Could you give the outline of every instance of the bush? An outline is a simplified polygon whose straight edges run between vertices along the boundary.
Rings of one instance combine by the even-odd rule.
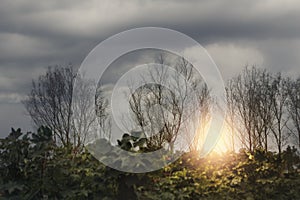
[[[243,150],[238,153],[227,153],[223,155],[214,154],[200,159],[196,153],[185,153],[182,157],[172,164],[154,172],[143,174],[134,174],[119,172],[103,165],[84,149],[80,152],[75,151],[71,148],[57,146],[53,140],[51,129],[42,126],[36,133],[29,133],[23,134],[20,129],[14,130],[4,139],[0,139],[0,198],[11,199],[118,199],[249,199],[300,199],[300,176],[295,167],[299,164],[299,157],[294,147],[288,147],[279,159],[277,154],[259,149],[249,152]],[[119,146],[125,149],[129,145],[122,145],[128,142],[124,140],[119,142]],[[100,142],[94,148],[101,148]]]

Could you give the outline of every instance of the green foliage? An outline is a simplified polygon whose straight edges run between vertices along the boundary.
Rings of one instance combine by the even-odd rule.
[[[149,167],[156,164],[146,159],[139,159],[135,157],[140,153],[149,151],[146,145],[146,139],[140,136],[134,135],[130,135],[125,132],[121,140],[117,140],[118,146],[114,148],[111,145],[107,140],[103,139],[99,139],[92,143],[87,146],[92,155],[104,162],[109,164],[110,166],[123,167],[128,170],[137,171],[144,170],[147,166]],[[137,199],[135,188],[140,186],[149,182],[148,176],[144,174],[134,174],[117,171],[113,169],[107,169],[106,172],[112,176],[114,176],[117,183],[117,187],[118,193],[116,197],[119,199]],[[124,151],[129,152],[125,155]]]
[[[12,133],[6,138],[1,140],[0,147],[0,158],[1,162],[0,169],[0,196],[11,199],[20,199],[21,196],[24,199],[108,199],[113,197],[116,192],[115,181],[110,178],[105,172],[105,167],[98,162],[92,155],[85,151],[79,153],[73,152],[69,149],[56,146],[52,138],[52,134],[51,130],[45,127],[41,127],[36,134],[32,133],[23,134],[19,128],[16,132],[13,128]]]
[[[178,160],[172,164],[152,173],[142,174],[123,173],[104,166],[98,161],[86,150],[79,152],[69,148],[64,148],[56,145],[53,139],[51,130],[42,126],[36,133],[29,133],[23,134],[20,129],[14,130],[4,139],[0,139],[0,199],[104,199],[175,199],[269,199],[300,199],[300,188],[299,159],[295,148],[289,146],[280,157],[275,153],[269,152],[259,149],[250,152],[243,150],[238,153],[227,153],[223,155],[213,154],[201,159],[194,153],[186,153]],[[100,140],[91,146],[99,151],[103,151],[103,155],[110,153],[105,145],[109,145],[106,140]],[[129,151],[134,151],[121,145],[128,142],[124,136],[119,144],[120,147]],[[134,142],[140,141],[130,138]]]
[[[146,138],[130,135],[127,133],[123,134],[123,135],[121,140],[117,140],[118,144],[118,146],[122,149],[127,151],[138,152],[145,152],[148,150],[147,147],[147,140]]]
[[[273,153],[260,150],[256,150],[252,153],[244,151],[237,153],[228,153],[225,155],[210,155],[209,157],[200,159],[196,156],[189,153],[185,154],[181,159],[157,173],[151,173],[152,184],[138,188],[139,199],[300,199],[300,175],[296,173],[291,176],[281,175],[281,168],[278,168],[277,156]]]

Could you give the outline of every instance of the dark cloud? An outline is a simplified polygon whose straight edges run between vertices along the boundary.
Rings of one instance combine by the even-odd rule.
[[[50,1],[18,0],[2,0],[0,8],[0,100],[1,104],[0,108],[1,130],[5,132],[9,127],[12,120],[21,126],[29,123],[21,122],[21,113],[16,110],[23,106],[17,100],[29,91],[31,80],[44,72],[47,66],[60,64],[65,65],[72,62],[77,68],[85,57],[99,42],[112,35],[131,28],[146,26],[159,26],[173,29],[184,33],[192,37],[205,46],[216,62],[225,78],[229,78],[241,69],[246,64],[257,64],[274,71],[281,71],[295,75],[299,74],[299,68],[300,60],[298,54],[300,47],[300,3],[296,0],[263,1],[259,0],[250,1],[244,0],[178,1],[149,0],[113,1],[107,0],[103,1],[57,0]],[[145,59],[141,54],[124,62],[125,67]],[[15,112],[17,121],[13,120],[13,113],[9,119],[5,117],[8,111]],[[108,82],[111,77],[106,77]]]

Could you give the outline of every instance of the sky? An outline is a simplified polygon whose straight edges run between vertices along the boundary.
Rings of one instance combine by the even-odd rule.
[[[6,136],[10,131],[11,127],[20,128],[25,132],[33,129],[29,116],[26,113],[21,101],[30,91],[32,79],[36,79],[40,75],[44,73],[48,66],[73,64],[75,66],[79,66],[88,53],[100,42],[113,35],[132,28],[151,26],[169,28],[183,33],[191,37],[204,46],[217,65],[225,81],[239,73],[245,65],[255,65],[261,68],[265,68],[272,72],[278,72],[295,77],[300,76],[300,24],[300,2],[296,0],[217,0],[203,1],[189,0],[185,1],[177,0],[104,0],[100,1],[92,0],[81,1],[77,0],[54,0],[50,1],[18,0],[2,0],[0,8],[0,125],[1,129],[0,137]]]

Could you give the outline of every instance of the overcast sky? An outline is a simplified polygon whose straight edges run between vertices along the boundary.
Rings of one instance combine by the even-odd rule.
[[[300,72],[300,23],[300,0],[215,0],[203,1],[189,0],[185,1],[177,0],[172,1],[160,0],[84,0],[53,0],[49,1],[19,0],[2,0],[0,7],[0,123],[1,131],[0,136],[5,136],[10,131],[10,127],[19,127],[26,131],[31,129],[30,118],[25,115],[25,111],[20,101],[30,89],[31,80],[44,72],[47,67],[55,64],[64,65],[72,63],[78,67],[87,54],[99,43],[108,37],[119,32],[132,28],[148,26],[156,26],[174,29],[188,35],[196,40],[206,48],[218,66],[225,80],[240,72],[243,66],[255,64],[259,67],[266,68],[273,72],[282,72],[289,75],[298,76]]]

